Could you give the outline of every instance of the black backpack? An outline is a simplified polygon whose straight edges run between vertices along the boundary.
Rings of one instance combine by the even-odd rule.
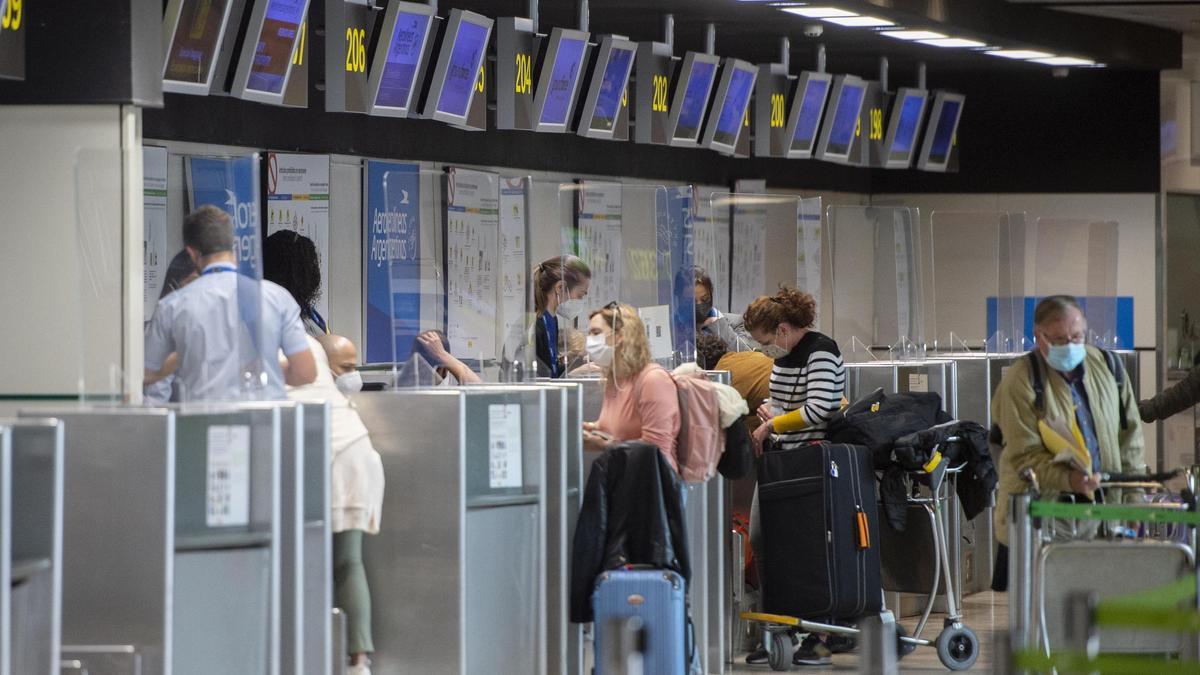
[[[1031,351],[1024,356],[1029,362],[1032,389],[1034,393],[1033,408],[1039,419],[1044,416],[1045,410],[1044,404],[1045,394],[1044,376],[1040,360],[1035,352]],[[1114,352],[1104,349],[1100,349],[1105,359],[1106,364],[1115,379],[1120,400],[1119,407],[1120,425],[1121,431],[1128,430],[1128,424],[1123,389],[1125,377],[1125,371],[1120,359]],[[989,443],[993,457],[997,459],[1004,446],[1003,435],[998,425],[993,423],[989,432]]]

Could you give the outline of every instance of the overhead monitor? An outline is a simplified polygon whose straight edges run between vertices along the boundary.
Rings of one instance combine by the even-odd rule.
[[[849,163],[849,157],[866,92],[866,82],[860,78],[849,75],[839,75],[834,77],[830,97],[830,102],[825,113],[820,136],[815,155],[816,159],[840,163]]]
[[[677,146],[697,146],[700,136],[709,97],[713,89],[720,57],[688,51],[684,56],[671,100],[668,127],[670,131],[670,144]]]
[[[213,92],[215,80],[219,91],[225,84],[225,74],[220,64],[225,41],[234,39],[238,28],[229,29],[231,10],[235,4],[242,5],[238,0],[170,0],[164,12],[163,44],[167,47],[163,70],[163,90],[168,92],[205,95]]]
[[[918,169],[927,171],[946,172],[965,100],[963,95],[937,91],[931,110],[917,164]]]
[[[637,45],[631,41],[606,35],[601,40],[597,57],[593,70],[578,129],[580,135],[595,138],[612,139],[634,62]]]
[[[420,77],[423,72],[422,58],[431,28],[434,23],[433,9],[430,5],[407,2],[390,2],[388,6],[378,34],[369,76],[365,104],[369,114],[384,116],[406,117],[413,103],[414,93],[420,89]]]
[[[571,121],[587,52],[589,33],[576,30],[553,28],[543,55],[534,102],[534,130],[541,132],[566,132]]]
[[[485,57],[493,23],[493,19],[468,11],[454,9],[447,20],[436,65],[430,83],[429,91],[423,112],[427,117],[463,127],[467,122],[476,88],[479,72]]]
[[[309,0],[255,0],[234,77],[231,94],[240,98],[267,103],[282,104],[285,90],[292,69],[293,55],[308,8]]]
[[[927,100],[927,90],[911,88],[900,88],[893,101],[883,145],[883,167],[888,168],[910,168],[912,161]]]
[[[704,146],[726,154],[733,154],[746,116],[758,71],[757,66],[741,60],[726,58],[721,77],[709,114],[703,142]]]
[[[832,74],[804,71],[799,76],[787,124],[787,136],[790,140],[787,154],[788,158],[811,158],[818,137],[818,133],[833,79]]]

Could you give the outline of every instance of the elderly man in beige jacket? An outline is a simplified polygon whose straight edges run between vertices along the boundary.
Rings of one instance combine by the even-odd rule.
[[[1120,386],[1104,352],[1085,343],[1087,324],[1077,301],[1068,295],[1043,298],[1034,311],[1034,332],[1037,346],[1031,358],[1020,358],[1005,372],[993,399],[991,415],[1003,434],[1004,448],[999,459],[1000,478],[994,520],[997,537],[1002,544],[1008,543],[1009,496],[1029,488],[1019,474],[1025,467],[1033,468],[1045,499],[1056,499],[1065,494],[1090,495],[1098,488],[1100,473],[1145,473],[1144,446],[1137,405],[1128,377],[1123,377]],[[1046,446],[1038,423],[1043,421],[1053,428],[1076,430],[1086,447],[1078,449],[1091,460],[1060,461]],[[1043,391],[1040,409],[1035,401],[1034,378],[1040,375]],[[1110,491],[1104,496],[1110,501],[1120,501],[1123,496]]]

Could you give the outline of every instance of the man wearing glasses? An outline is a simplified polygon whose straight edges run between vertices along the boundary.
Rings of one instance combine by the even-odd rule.
[[[1008,368],[997,389],[992,404],[993,419],[1003,436],[1003,450],[999,459],[1000,477],[994,521],[998,540],[1007,545],[1009,497],[1028,488],[1018,474],[1028,466],[1035,470],[1043,498],[1056,499],[1065,496],[1073,500],[1120,501],[1121,496],[1110,490],[1106,496],[1099,491],[1100,473],[1145,474],[1144,443],[1133,389],[1116,355],[1086,344],[1087,322],[1075,297],[1060,295],[1041,299],[1034,312],[1035,350]]]

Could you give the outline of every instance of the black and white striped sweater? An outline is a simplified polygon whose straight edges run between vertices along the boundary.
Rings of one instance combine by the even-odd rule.
[[[791,449],[813,441],[825,440],[825,424],[839,408],[845,388],[846,375],[841,353],[835,341],[823,334],[810,330],[793,348],[788,355],[775,361],[770,381],[772,403],[785,413],[774,422],[781,449]]]

